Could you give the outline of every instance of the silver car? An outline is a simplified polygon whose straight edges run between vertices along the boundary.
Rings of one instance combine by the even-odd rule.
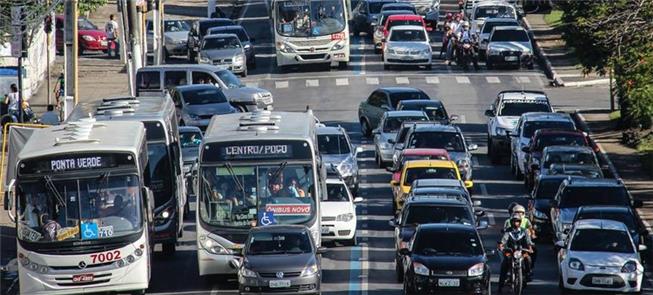
[[[529,70],[534,68],[533,48],[531,40],[527,32],[523,27],[515,26],[498,26],[493,28],[489,38],[489,42],[487,46],[486,59],[486,64],[488,69],[492,69],[496,64],[503,64],[516,65],[520,67],[524,64]]]
[[[163,23],[164,39],[163,52],[166,59],[171,56],[186,55],[187,51],[187,38],[190,27],[186,21],[180,20],[165,20]],[[148,52],[153,52],[153,22],[149,21],[147,23],[147,40]]]
[[[490,35],[494,27],[501,26],[520,26],[518,20],[510,18],[489,18],[485,20],[485,21],[482,27],[477,35],[479,36],[479,55],[483,58],[485,57]]]
[[[210,64],[226,68],[237,74],[239,74],[245,78],[247,75],[247,61],[244,48],[237,35],[233,34],[217,34],[205,36],[200,47],[199,59],[199,63]]]
[[[394,65],[404,65],[425,66],[428,71],[432,68],[432,50],[427,32],[424,27],[418,26],[394,26],[390,31],[387,39],[385,43],[383,55],[384,59],[384,69],[388,69]]]
[[[324,162],[328,166],[332,166],[336,168],[354,195],[358,192],[358,181],[359,171],[357,161],[357,154],[363,151],[361,147],[354,148],[344,128],[340,127],[330,127],[320,124],[317,129],[318,148]]]
[[[373,130],[376,160],[379,167],[383,168],[392,163],[393,159],[394,149],[393,141],[395,140],[397,133],[401,127],[403,122],[418,121],[428,121],[429,119],[426,113],[422,111],[389,111],[384,114],[380,121],[379,127]]]

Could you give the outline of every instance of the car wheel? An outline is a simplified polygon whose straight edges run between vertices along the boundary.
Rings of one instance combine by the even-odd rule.
[[[486,67],[488,70],[492,70],[494,67],[493,63],[488,60],[486,62]]]
[[[428,71],[432,70],[432,64],[430,64],[426,66],[426,70],[430,70]]]

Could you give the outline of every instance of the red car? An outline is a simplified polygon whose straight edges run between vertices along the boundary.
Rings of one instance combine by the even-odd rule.
[[[394,26],[405,25],[412,25],[425,27],[426,31],[432,31],[432,27],[427,27],[422,16],[416,15],[400,14],[402,15],[393,15],[389,16],[383,28],[383,39],[387,38],[391,28]],[[385,42],[382,42],[381,50],[383,50]]]
[[[80,56],[86,51],[101,51],[106,52],[108,43],[106,34],[103,29],[100,29],[87,19],[82,17],[78,18],[78,43],[79,45],[78,52]],[[64,17],[60,15],[56,17],[56,48],[57,52],[63,53],[64,47]]]
[[[403,168],[403,164],[408,161],[417,160],[451,160],[448,152],[444,149],[414,148],[415,149],[406,149],[402,151],[397,160],[396,167],[390,167],[386,169],[392,173],[393,171],[392,180],[400,181],[401,176],[401,172]]]

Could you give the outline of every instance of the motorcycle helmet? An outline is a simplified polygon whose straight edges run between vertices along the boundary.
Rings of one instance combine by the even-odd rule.
[[[521,214],[525,214],[525,207],[521,205],[517,204],[512,209],[512,213],[514,214],[516,213]]]
[[[453,14],[450,12],[446,14],[446,18],[447,20],[451,20],[453,18]]]
[[[522,217],[517,213],[513,213],[511,216],[510,220],[511,224],[511,225],[515,223],[513,222],[517,222],[521,223],[522,219]]]
[[[463,28],[469,28],[470,25],[468,21],[464,21],[462,24]]]

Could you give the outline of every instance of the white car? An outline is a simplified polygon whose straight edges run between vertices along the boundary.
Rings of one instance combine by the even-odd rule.
[[[576,290],[621,292],[640,292],[644,273],[644,269],[641,263],[639,251],[645,251],[647,246],[641,245],[637,246],[633,243],[632,238],[626,225],[618,221],[599,219],[578,220],[574,225],[567,243],[560,241],[555,244],[562,249],[558,252],[559,278],[559,287],[564,290]]]
[[[485,2],[480,2],[473,6],[472,11],[469,18],[471,22],[471,31],[478,33],[484,24],[486,19],[491,18],[510,18],[516,20],[518,19],[518,15],[514,6],[504,1],[483,1]]]
[[[321,221],[322,227],[321,232],[323,241],[341,241],[347,245],[356,245],[356,236],[357,220],[355,204],[364,200],[360,197],[354,198],[343,180],[339,178],[326,178],[327,193],[326,200],[322,200],[321,205]]]
[[[432,49],[429,40],[428,34],[425,28],[420,26],[404,25],[392,27],[389,33],[383,49],[384,69],[388,70],[392,66],[408,65],[415,66],[425,66],[427,70],[432,70]]]

